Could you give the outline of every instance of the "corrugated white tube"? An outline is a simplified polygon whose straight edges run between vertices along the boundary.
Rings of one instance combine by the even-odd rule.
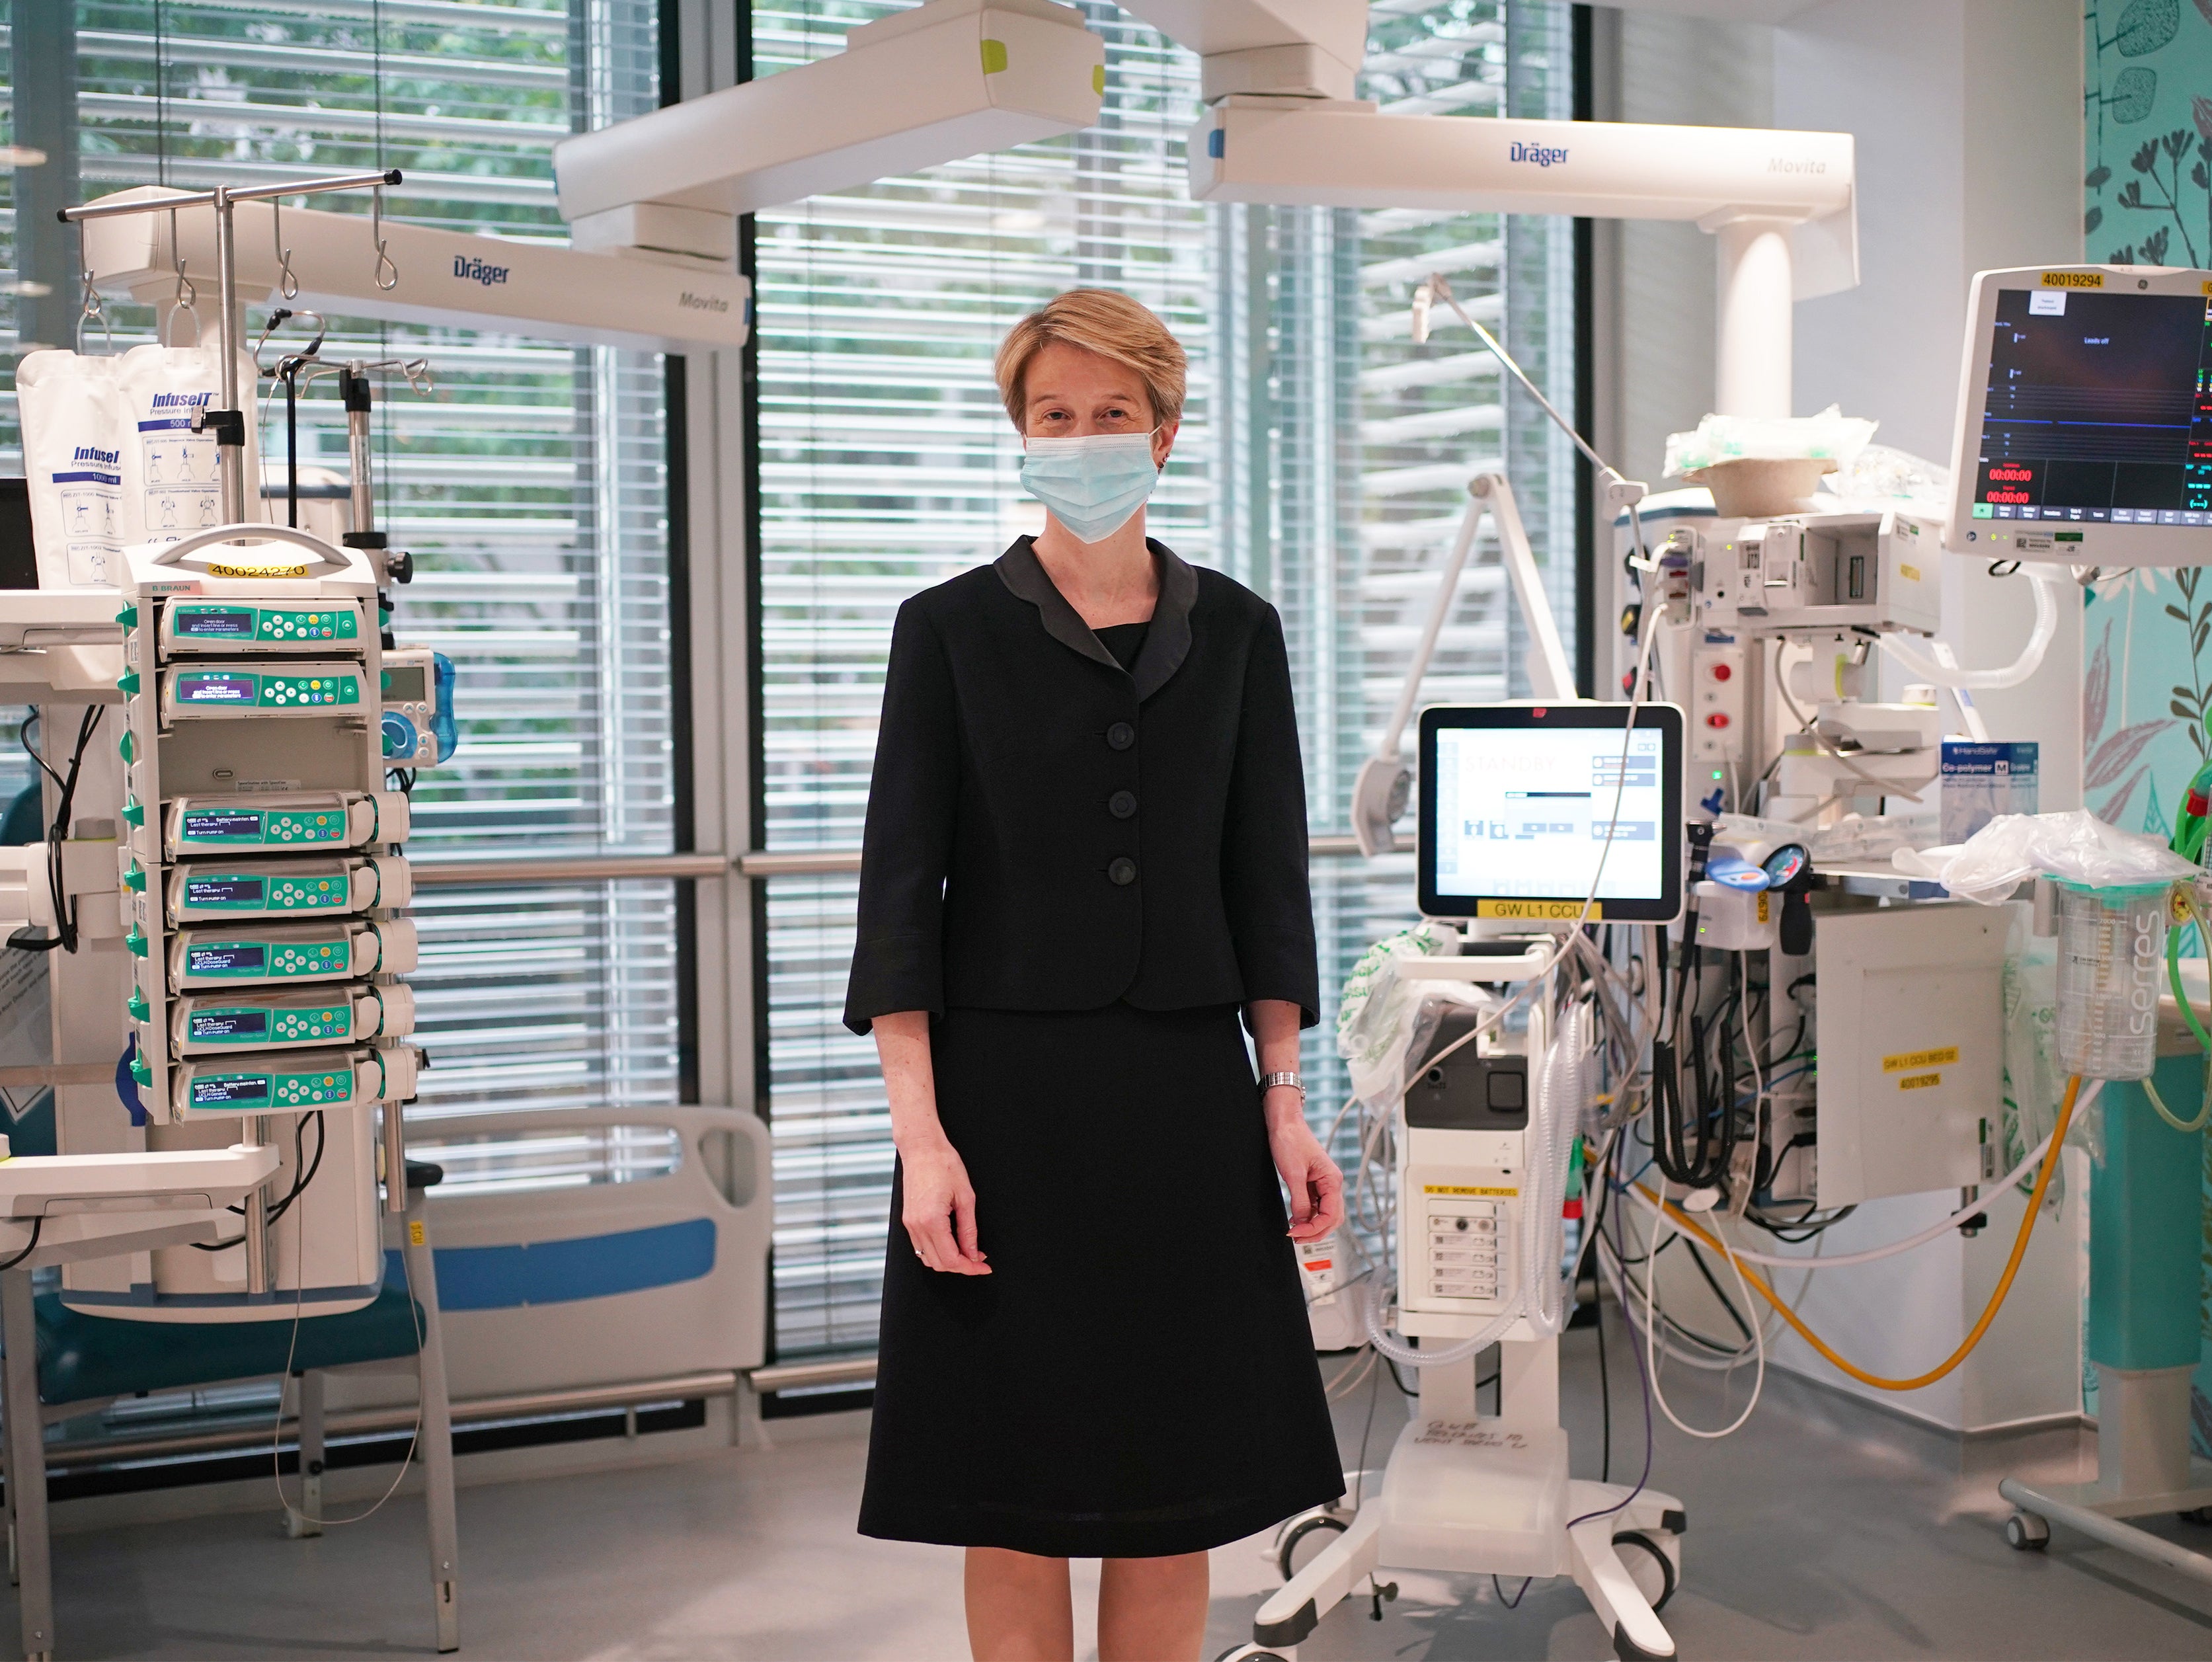
[[[1878,637],[1881,648],[1914,677],[1953,690],[1988,691],[2002,690],[2021,685],[2039,667],[2057,629],[2059,579],[2030,569],[2027,574],[2034,595],[2035,621],[2028,641],[2016,662],[2002,669],[1966,670],[1936,657],[1925,656],[1893,633],[1884,633]],[[1939,644],[1937,650],[1945,660],[1951,654]]]

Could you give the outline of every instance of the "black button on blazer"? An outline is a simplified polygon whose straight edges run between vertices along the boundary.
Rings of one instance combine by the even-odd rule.
[[[1297,1003],[1307,1026],[1318,1020],[1318,975],[1307,872],[1305,797],[1286,652],[1278,614],[1249,589],[1151,542],[1162,581],[1155,612],[1133,670],[1125,671],[1054,587],[1023,537],[997,561],[909,598],[896,618],[866,825],[856,943],[844,1016],[848,1028],[865,1033],[878,1014],[952,1007],[1074,1012],[1116,1003],[1164,1011],[1272,998]]]

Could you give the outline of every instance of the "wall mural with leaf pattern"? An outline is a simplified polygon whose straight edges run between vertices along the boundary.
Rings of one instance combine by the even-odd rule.
[[[2084,247],[2087,259],[2110,263],[2212,267],[2212,0],[2087,0],[2084,8]],[[2092,588],[2087,595],[2083,720],[2085,805],[2110,823],[2165,837],[2172,832],[2178,796],[2212,750],[2212,579],[2204,569],[2131,572]],[[2206,1346],[2192,1402],[2198,1452],[2212,1456],[2212,1136],[2203,1137],[2207,1197],[2200,1314]]]

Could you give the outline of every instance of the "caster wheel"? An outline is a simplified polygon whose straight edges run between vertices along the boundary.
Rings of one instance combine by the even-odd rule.
[[[1676,1588],[1676,1577],[1673,1563],[1659,1543],[1641,1531],[1624,1531],[1613,1537],[1613,1543],[1631,1576],[1655,1614],[1664,1609]]]
[[[2203,1525],[2212,1525],[2212,1505],[2179,1512],[2177,1515],[2181,1521]]]
[[[1308,1564],[1333,1536],[1343,1533],[1348,1526],[1345,1520],[1328,1513],[1316,1513],[1298,1520],[1285,1531],[1277,1552],[1277,1565],[1285,1582]]]
[[[1240,1644],[1229,1647],[1214,1659],[1214,1662],[1283,1662],[1283,1659],[1276,1653],[1255,1648],[1248,1644]]]
[[[2039,1515],[2016,1510],[2006,1521],[2005,1535],[2008,1544],[2018,1551],[2040,1551],[2047,1547],[2050,1538],[2048,1522]]]

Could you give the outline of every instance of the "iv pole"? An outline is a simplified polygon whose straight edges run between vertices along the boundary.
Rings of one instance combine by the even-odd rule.
[[[58,216],[66,223],[147,213],[173,213],[181,209],[210,205],[216,215],[219,299],[219,344],[223,408],[204,411],[204,428],[216,432],[225,528],[247,526],[243,456],[246,417],[240,404],[237,370],[236,281],[234,207],[239,202],[366,189],[378,191],[403,182],[400,170],[393,169],[252,186],[218,186],[208,190],[120,202],[102,201],[64,208]],[[378,245],[379,266],[388,259]]]

